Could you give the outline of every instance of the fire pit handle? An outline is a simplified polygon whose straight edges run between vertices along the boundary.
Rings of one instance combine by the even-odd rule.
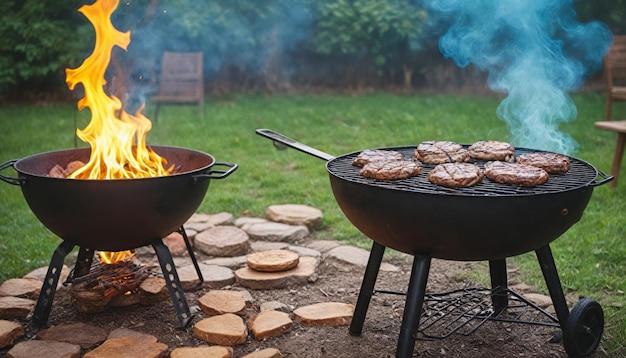
[[[15,178],[6,176],[2,174],[0,174],[0,180],[4,181],[7,183],[14,185],[22,185],[26,182],[26,178]],[[14,167],[14,164],[19,160],[10,160],[0,165],[0,171],[10,167]]]
[[[592,182],[590,185],[595,187],[598,186],[602,185],[614,179],[615,178],[611,175],[609,175],[599,170],[597,170],[598,175],[603,178],[599,181],[595,182]]]
[[[327,161],[334,159],[336,158],[331,155],[318,150],[314,148],[310,147],[269,129],[257,129],[256,132],[259,135],[270,139],[274,141],[275,147],[280,150],[285,148],[279,145],[284,145],[298,150],[305,153]]]
[[[225,166],[230,168],[227,170],[217,170],[211,169],[209,172],[200,174],[193,175],[192,178],[196,181],[210,179],[222,179],[227,177],[231,174],[238,168],[238,164],[227,162],[215,162],[211,168],[215,166]]]

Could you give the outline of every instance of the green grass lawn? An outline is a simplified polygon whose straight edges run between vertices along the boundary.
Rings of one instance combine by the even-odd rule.
[[[204,120],[199,121],[195,107],[177,106],[164,107],[148,136],[148,143],[192,148],[210,153],[219,161],[231,161],[239,164],[239,170],[226,179],[213,181],[199,211],[210,213],[226,211],[238,216],[245,214],[263,216],[267,206],[272,204],[295,203],[311,205],[324,211],[324,229],[316,235],[324,239],[333,238],[368,249],[372,243],[348,222],[337,207],[330,188],[324,161],[293,150],[277,151],[269,141],[255,134],[255,128],[270,128],[332,155],[339,155],[368,148],[402,145],[415,145],[424,140],[450,140],[469,144],[481,139],[510,140],[507,126],[496,117],[495,110],[500,100],[494,97],[462,97],[454,96],[369,94],[360,96],[237,96],[205,103]],[[626,354],[626,333],[625,310],[626,271],[624,263],[626,256],[626,178],[625,174],[618,188],[612,190],[606,185],[596,188],[582,220],[551,244],[564,289],[597,299],[602,303],[606,316],[605,345],[613,357]],[[17,186],[0,182],[0,281],[22,275],[32,269],[46,265],[60,240],[42,226],[30,211]],[[42,152],[73,147],[75,110],[73,105],[0,107],[0,162]],[[574,96],[578,109],[578,120],[561,126],[580,143],[580,152],[573,154],[608,173],[615,143],[615,134],[595,129],[592,122],[603,119],[604,97],[596,94],[579,94]],[[545,291],[545,285],[535,255],[531,253],[508,260],[522,269],[524,280]],[[88,110],[76,115],[80,127],[88,123]],[[626,107],[622,105],[614,111],[626,115]],[[1,174],[13,176],[14,172],[8,168]],[[153,116],[153,108],[148,105],[147,117]]]

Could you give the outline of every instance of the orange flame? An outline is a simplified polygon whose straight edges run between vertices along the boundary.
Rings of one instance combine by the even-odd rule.
[[[77,134],[80,139],[90,144],[91,148],[90,160],[86,165],[72,173],[68,178],[81,179],[128,179],[170,175],[172,168],[166,168],[167,161],[146,146],[146,135],[152,126],[150,120],[141,114],[143,105],[134,116],[123,111],[121,100],[114,96],[108,96],[103,88],[106,83],[105,72],[110,63],[112,47],[117,46],[126,50],[130,42],[130,31],[120,33],[111,22],[110,17],[119,4],[119,0],[99,0],[91,5],[84,5],[78,11],[87,17],[94,27],[96,36],[94,51],[77,69],[66,69],[66,81],[71,91],[80,82],[84,88],[84,97],[78,101],[78,109],[90,108],[91,120],[84,130],[77,129]],[[130,250],[120,252],[98,252],[103,263],[113,263],[133,255]]]

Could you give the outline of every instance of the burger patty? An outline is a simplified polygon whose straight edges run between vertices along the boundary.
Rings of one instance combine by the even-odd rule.
[[[369,162],[362,167],[359,174],[364,177],[380,180],[393,180],[404,179],[419,175],[421,172],[421,167],[417,162],[409,160],[389,160],[387,161],[379,160],[377,161]]]
[[[363,167],[367,163],[380,160],[385,161],[404,160],[403,156],[400,152],[388,150],[368,149],[363,151],[353,160],[352,164],[359,167]]]
[[[477,165],[469,163],[446,163],[438,165],[428,173],[428,177],[429,181],[437,185],[453,188],[470,187],[480,182],[484,176],[483,172]]]
[[[517,185],[527,187],[531,187],[540,185],[544,183],[548,180],[549,174],[543,169],[533,166],[523,164],[511,163],[499,161],[486,162],[484,166],[484,172],[486,177],[495,182],[505,184]]]
[[[428,164],[438,164],[456,162],[465,162],[469,161],[469,155],[466,149],[459,144],[448,141],[425,141],[418,145],[415,151],[415,157],[422,162]]]
[[[513,162],[514,160],[515,149],[512,145],[506,142],[492,141],[479,141],[469,146],[468,151],[470,158],[478,160],[495,161],[500,161]]]
[[[517,163],[539,167],[551,174],[563,174],[570,170],[570,161],[568,156],[555,153],[531,153],[520,155],[517,159]]]

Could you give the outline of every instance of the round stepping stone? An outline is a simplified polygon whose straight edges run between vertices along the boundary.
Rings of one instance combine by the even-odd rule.
[[[107,338],[108,332],[102,328],[82,323],[73,323],[69,324],[62,324],[45,329],[39,332],[36,337],[38,340],[42,340],[62,342],[78,345],[85,349],[90,349],[104,342]]]
[[[107,339],[104,343],[93,350],[85,354],[82,358],[120,357],[122,351],[124,357],[158,358],[167,356],[169,349],[167,345],[162,343],[157,342],[157,338],[150,335],[143,335],[139,336],[130,336]]]
[[[248,322],[248,325],[254,336],[255,340],[263,340],[267,338],[281,335],[291,330],[293,323],[288,314],[284,312],[276,311],[263,311],[251,317]]]
[[[243,230],[233,226],[217,226],[198,233],[195,238],[195,247],[204,253],[211,256],[228,257],[243,255],[247,254],[249,249],[249,235]]]
[[[247,265],[252,269],[261,272],[282,272],[296,267],[299,262],[299,255],[293,251],[285,250],[271,250],[269,251],[264,251],[251,254],[247,256]]]
[[[198,303],[202,311],[213,316],[219,315],[227,313],[242,314],[246,313],[246,303],[241,291],[217,290],[212,290],[207,293],[198,299]]]
[[[280,351],[278,349],[274,348],[267,348],[257,351],[253,352],[241,357],[242,358],[280,358],[284,357]]]
[[[7,357],[16,358],[29,358],[36,357],[59,358],[80,358],[81,346],[63,342],[36,340],[26,340],[17,344],[7,352]]]
[[[178,348],[174,349],[171,353],[170,358],[233,358],[233,350],[231,347],[215,346],[204,346],[202,347],[186,347]]]
[[[337,302],[324,302],[298,308],[293,311],[294,315],[296,321],[304,325],[317,326],[333,326],[348,325],[351,321],[355,305]]]
[[[301,257],[298,266],[288,271],[276,272],[261,272],[253,270],[248,267],[245,267],[235,271],[235,275],[237,283],[244,287],[258,290],[301,286],[307,284],[307,282],[314,282],[317,278],[316,272],[317,266],[317,259],[310,257]]]
[[[310,230],[321,226],[323,215],[319,209],[304,205],[294,204],[288,204],[284,205],[271,205],[266,210],[266,215],[269,220],[293,225],[306,225]]]
[[[241,344],[246,342],[248,332],[243,320],[240,316],[230,313],[216,316],[203,319],[194,325],[193,330],[193,335],[194,337],[212,344],[230,346]]]

